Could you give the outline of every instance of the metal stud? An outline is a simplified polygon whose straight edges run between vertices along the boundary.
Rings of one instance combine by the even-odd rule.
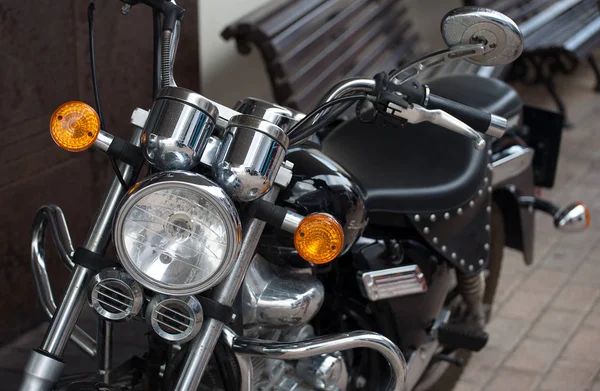
[[[492,209],[492,208],[491,206],[487,206],[486,209],[487,213],[491,213]]]
[[[460,260],[460,265],[463,266],[465,265],[465,260],[463,259]]]
[[[423,230],[423,231],[425,234],[429,234],[430,231],[428,227],[425,227]]]
[[[432,241],[433,241],[434,244],[438,244],[438,238],[436,237],[434,237]]]
[[[447,220],[451,219],[450,218],[450,214],[449,213],[445,213],[444,215],[444,219]]]
[[[488,155],[491,156],[492,154],[492,150],[490,150],[492,149],[488,150]]]
[[[487,191],[491,193],[493,189],[492,186],[488,186],[487,190],[489,190]]]
[[[447,250],[447,248],[444,244],[441,248],[442,252],[446,252]]]
[[[430,221],[433,222],[437,221],[436,220],[436,217],[433,213],[430,217]]]
[[[484,260],[483,259],[479,259],[478,263],[480,264],[478,265],[483,265],[484,264]]]
[[[469,265],[468,269],[470,270],[468,271],[473,271],[474,270],[474,266],[473,265]]]
[[[491,246],[487,243],[485,243],[484,246],[484,250],[489,251],[490,247]]]
[[[490,164],[488,164],[488,170],[493,171],[493,166]]]
[[[452,259],[456,259],[457,258],[457,254],[456,253],[452,253],[451,256]]]
[[[478,190],[478,194],[480,197],[483,193],[483,190],[481,189]]]
[[[490,226],[488,223],[485,227],[486,232],[487,231],[490,231]]]
[[[462,208],[458,208],[457,210],[457,214],[460,215],[462,215],[463,211]]]
[[[469,207],[472,207],[470,208],[474,207],[475,203],[472,199],[469,203]]]
[[[419,222],[420,220],[420,214],[419,216],[418,214],[414,216],[414,220],[415,222]]]
[[[489,180],[489,178],[487,177],[484,178],[484,183],[487,184]]]

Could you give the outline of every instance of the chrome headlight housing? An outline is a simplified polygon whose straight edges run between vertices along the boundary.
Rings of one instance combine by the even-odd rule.
[[[156,292],[178,296],[197,294],[214,286],[230,272],[239,253],[241,241],[241,225],[238,213],[230,199],[220,187],[202,175],[180,171],[167,171],[148,177],[134,186],[127,194],[119,207],[114,224],[114,240],[117,252],[123,266],[132,277],[145,287]]]

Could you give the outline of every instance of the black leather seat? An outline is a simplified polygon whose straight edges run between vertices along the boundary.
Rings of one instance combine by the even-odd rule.
[[[470,139],[429,123],[414,125],[408,124],[403,128],[364,123],[353,118],[332,131],[323,141],[323,151],[351,173],[366,193],[366,202],[370,217],[379,220],[394,214],[438,212],[453,209],[467,202],[479,188],[486,174],[487,152],[474,150]],[[429,83],[431,92],[468,105],[484,109],[500,116],[509,117],[519,113],[522,108],[522,102],[516,91],[502,81],[467,75],[442,78]]]

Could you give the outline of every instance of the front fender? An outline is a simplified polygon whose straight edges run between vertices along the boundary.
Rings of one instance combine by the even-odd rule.
[[[532,208],[525,208],[520,206],[518,199],[521,196],[535,196],[535,189],[533,173],[533,168],[530,166],[518,175],[508,179],[494,186],[493,200],[498,206],[502,212],[504,221],[505,239],[505,245],[509,247],[522,252],[526,265],[532,265],[534,257],[534,212]]]

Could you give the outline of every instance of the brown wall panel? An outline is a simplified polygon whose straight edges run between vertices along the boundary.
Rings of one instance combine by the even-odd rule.
[[[0,120],[0,290],[0,345],[44,319],[37,301],[30,265],[30,231],[34,214],[41,205],[51,203],[59,205],[65,213],[75,245],[82,243],[112,174],[106,157],[94,152],[68,153],[55,146],[48,133],[48,121],[51,113],[60,104],[69,100],[82,100],[93,105],[92,83],[90,77],[87,26],[87,1],[75,0],[53,2],[30,0],[0,2]],[[129,120],[132,110],[138,106],[147,108],[151,105],[152,35],[151,11],[144,6],[135,6],[127,17],[120,14],[121,3],[116,0],[96,1],[96,52],[100,93],[109,132],[126,138],[130,133]],[[195,1],[178,1],[186,10],[175,76],[179,85],[197,90],[199,86],[197,24],[197,5]],[[57,299],[62,295],[69,274],[53,254],[53,246],[48,244],[48,266]]]

